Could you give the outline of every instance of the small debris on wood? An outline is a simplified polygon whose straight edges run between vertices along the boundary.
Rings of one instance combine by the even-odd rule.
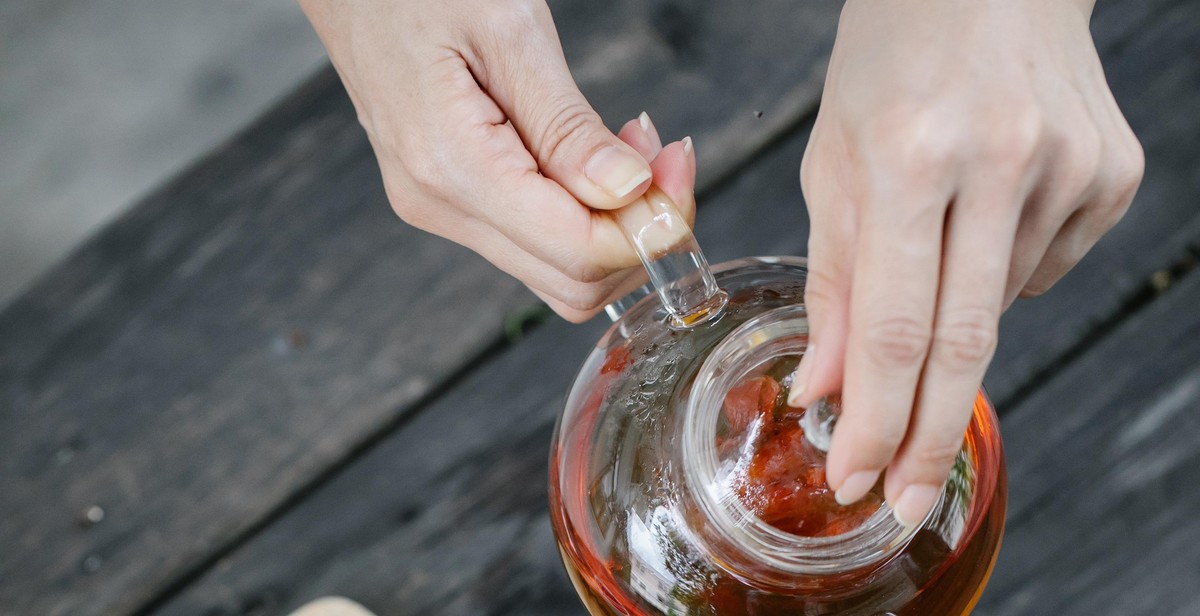
[[[288,334],[287,340],[290,346],[295,349],[304,348],[308,343],[308,336],[305,331],[298,329],[293,329]]]
[[[56,465],[63,466],[70,462],[74,458],[75,450],[69,447],[63,447],[56,451],[54,458]]]
[[[1167,270],[1160,270],[1153,273],[1150,280],[1151,287],[1152,287],[1156,294],[1162,294],[1170,288],[1173,282],[1171,272]]]
[[[72,435],[56,450],[53,457],[54,463],[58,466],[63,466],[72,461],[76,455],[84,446],[84,441],[82,437],[78,435]]]
[[[85,528],[89,528],[99,523],[105,519],[106,514],[103,508],[97,505],[92,505],[85,510],[82,515],[80,521],[80,525]]]
[[[94,573],[99,569],[102,563],[102,559],[96,555],[90,555],[85,557],[81,564],[81,569],[86,573]]]

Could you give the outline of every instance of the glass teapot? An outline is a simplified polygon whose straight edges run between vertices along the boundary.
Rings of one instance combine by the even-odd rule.
[[[878,484],[862,502],[840,507],[824,480],[824,454],[837,414],[837,399],[826,399],[804,410],[786,404],[792,374],[806,347],[808,329],[804,306],[805,260],[793,257],[746,258],[709,268],[685,223],[665,195],[653,188],[645,200],[622,211],[620,222],[647,268],[657,292],[627,307],[609,307],[615,322],[584,361],[556,426],[550,461],[551,519],[565,566],[588,611],[594,615],[773,615],[777,614],[952,615],[969,613],[981,594],[998,552],[1006,507],[1006,478],[996,415],[983,391],[978,394],[963,446],[938,503],[921,524],[907,528],[895,520]]]

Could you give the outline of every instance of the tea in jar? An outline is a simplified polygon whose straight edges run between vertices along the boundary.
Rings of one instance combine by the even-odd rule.
[[[980,391],[958,460],[936,506],[921,524],[908,528],[896,521],[878,486],[865,498],[849,506],[839,506],[824,478],[825,417],[836,417],[836,398],[823,401],[824,408],[801,409],[786,405],[791,376],[807,345],[808,325],[803,305],[805,266],[800,258],[743,259],[713,268],[712,283],[726,294],[699,324],[674,319],[666,303],[651,295],[632,307],[613,325],[586,360],[572,388],[555,432],[550,469],[551,517],[565,564],[590,613],[597,615],[749,615],[844,614],[941,615],[969,613],[982,591],[998,553],[1005,515],[1006,489],[1002,449],[994,409]]]

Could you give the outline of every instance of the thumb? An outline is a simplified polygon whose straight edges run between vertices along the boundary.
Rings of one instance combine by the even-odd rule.
[[[508,27],[505,34],[490,33],[480,54],[485,77],[480,83],[508,118],[537,162],[541,173],[561,185],[580,202],[593,208],[614,209],[631,203],[649,187],[652,175],[650,165],[636,150],[616,137],[604,124],[579,90],[569,72],[548,8],[542,3],[530,3],[536,7],[513,21],[521,27]]]

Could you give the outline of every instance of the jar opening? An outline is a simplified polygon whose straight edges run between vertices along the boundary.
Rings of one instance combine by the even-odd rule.
[[[825,454],[805,437],[805,410],[785,404],[794,371],[807,346],[808,324],[803,305],[793,305],[766,312],[734,329],[712,352],[699,370],[683,417],[684,470],[687,486],[714,531],[707,544],[718,562],[727,563],[745,578],[765,567],[784,573],[817,575],[844,572],[882,562],[903,548],[917,529],[903,527],[894,518],[878,484],[862,501],[846,506],[839,505],[825,480]]]

